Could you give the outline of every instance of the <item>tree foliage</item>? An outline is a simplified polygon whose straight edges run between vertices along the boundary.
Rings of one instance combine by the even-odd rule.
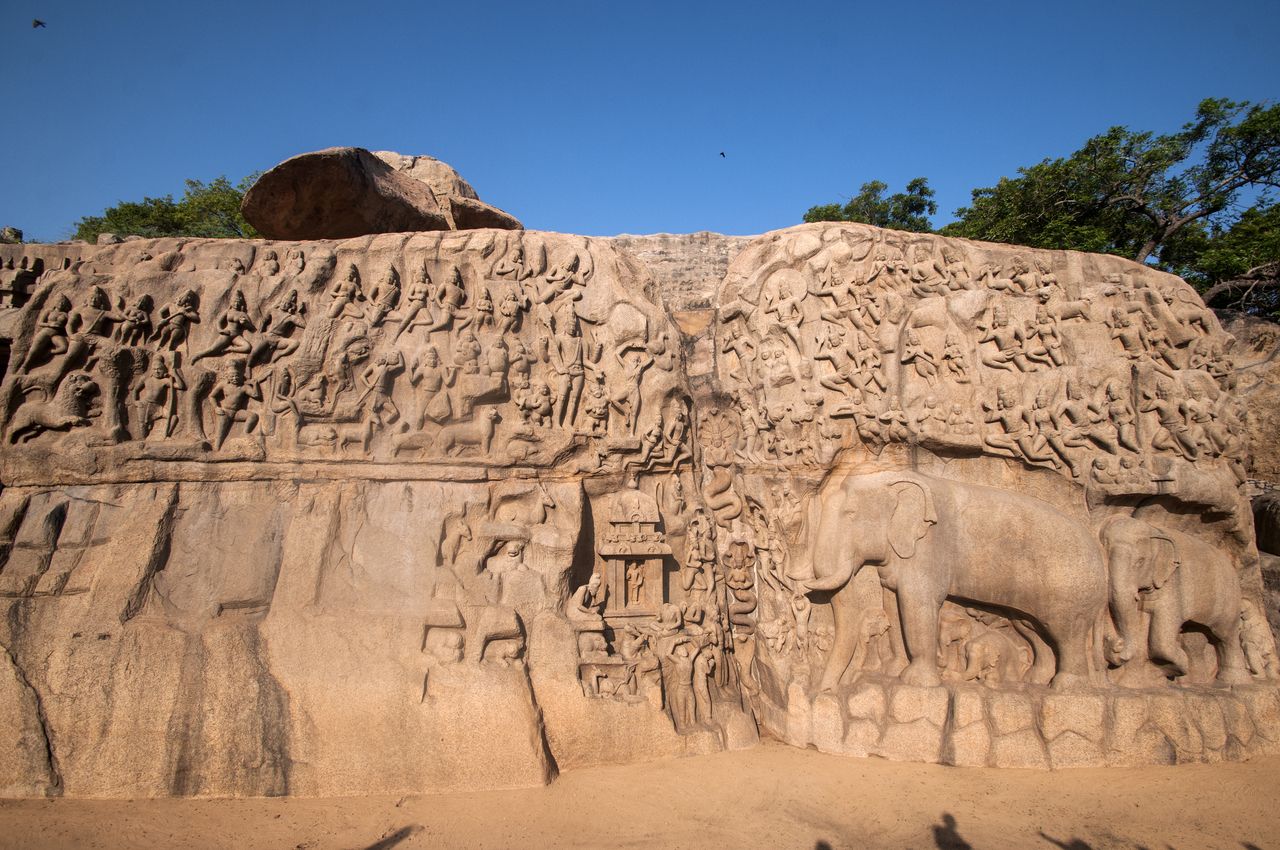
[[[1228,230],[1246,194],[1280,186],[1280,107],[1208,98],[1200,103],[1195,118],[1173,134],[1157,135],[1116,126],[1090,139],[1072,155],[1019,169],[1017,177],[1002,179],[996,186],[973,190],[971,206],[956,210],[957,221],[942,229],[944,234],[1048,248],[1064,248],[1121,254],[1142,262],[1168,263],[1164,253],[1187,255],[1182,240]]]
[[[1211,229],[1201,229],[1191,234],[1169,253],[1167,266],[1200,288],[1205,301],[1211,306],[1239,309],[1253,314],[1280,317],[1280,203],[1264,201],[1246,210],[1228,226]]]
[[[936,214],[937,206],[933,199],[934,191],[928,184],[927,178],[919,177],[908,182],[905,191],[885,197],[888,184],[877,180],[869,181],[861,185],[860,192],[844,204],[834,203],[811,207],[804,216],[804,222],[837,221],[860,222],[880,227],[917,232],[929,232],[933,229],[929,216]]]
[[[223,175],[208,183],[197,180],[187,180],[184,195],[175,201],[172,194],[157,198],[145,197],[139,202],[123,201],[105,210],[101,215],[84,217],[76,223],[74,237],[93,243],[101,233],[149,237],[182,236],[213,238],[249,238],[257,236],[257,231],[241,216],[240,205],[245,193],[259,175],[254,173],[234,185]]]

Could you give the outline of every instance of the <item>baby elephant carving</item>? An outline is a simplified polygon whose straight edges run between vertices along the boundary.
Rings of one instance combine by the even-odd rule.
[[[967,681],[975,680],[990,684],[1020,681],[1030,664],[1029,649],[1020,645],[1009,633],[1009,629],[993,629],[984,632],[966,643],[964,651],[966,666],[963,678]]]

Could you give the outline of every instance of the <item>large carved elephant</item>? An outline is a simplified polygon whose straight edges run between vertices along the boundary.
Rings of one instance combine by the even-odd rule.
[[[1218,679],[1232,684],[1250,681],[1239,637],[1241,598],[1239,578],[1230,558],[1201,539],[1130,517],[1113,517],[1103,524],[1098,534],[1109,557],[1110,607],[1118,635],[1109,648],[1112,661],[1121,663],[1148,658],[1168,664],[1176,677],[1186,674],[1190,663],[1179,638],[1186,623],[1195,623],[1209,630],[1218,658]],[[1143,610],[1151,616],[1147,634],[1141,633]]]
[[[937,660],[940,609],[946,599],[992,607],[1029,621],[1055,653],[1056,671],[1051,683],[1059,688],[1088,682],[1093,628],[1103,620],[1108,595],[1103,555],[1090,528],[1044,501],[1013,492],[906,472],[884,472],[831,479],[820,491],[811,513],[811,565],[814,576],[801,580],[810,594],[830,594],[836,633],[821,680],[821,689],[835,688],[848,666],[858,638],[859,602],[848,583],[865,565],[876,568],[881,585],[896,592],[905,646],[910,661],[901,678],[910,684],[931,685],[940,682]]]

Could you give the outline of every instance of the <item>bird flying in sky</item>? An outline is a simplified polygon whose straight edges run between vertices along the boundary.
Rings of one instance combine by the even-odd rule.
[[[38,19],[32,19],[32,28],[42,28],[47,26],[45,22]]]

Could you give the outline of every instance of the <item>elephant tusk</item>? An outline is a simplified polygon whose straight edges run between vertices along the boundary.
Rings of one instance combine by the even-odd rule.
[[[853,575],[854,569],[852,563],[848,569],[842,570],[830,576],[800,582],[807,592],[825,592],[837,590],[848,582]]]

